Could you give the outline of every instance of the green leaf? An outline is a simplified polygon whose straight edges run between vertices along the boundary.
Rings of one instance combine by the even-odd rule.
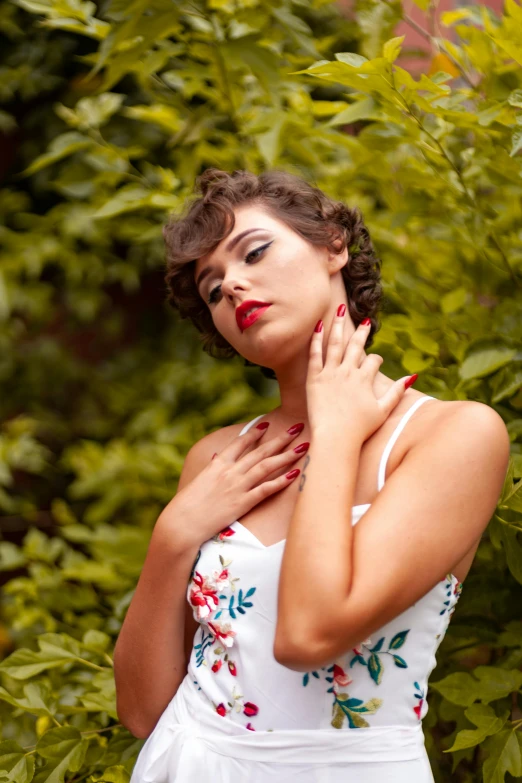
[[[504,783],[506,773],[509,773],[515,777],[522,775],[522,757],[521,748],[517,738],[517,734],[516,730],[507,728],[496,734],[485,743],[484,748],[488,753],[488,757],[484,763],[483,768],[483,775],[484,783]]]
[[[384,44],[383,49],[383,56],[388,62],[392,63],[396,60],[399,55],[401,51],[401,45],[406,35],[402,35],[391,39]]]
[[[55,138],[50,144],[47,152],[35,159],[22,173],[26,176],[34,174],[46,167],[67,157],[80,150],[93,146],[92,140],[75,131],[71,131],[63,134]]]
[[[473,352],[467,356],[460,367],[459,374],[462,380],[469,380],[487,376],[510,362],[516,354],[516,350],[505,346],[499,345],[498,347],[486,348]]]
[[[486,737],[490,736],[497,733],[502,729],[506,722],[506,718],[499,718],[491,706],[483,704],[473,704],[464,711],[465,717],[479,728],[475,729],[465,729],[458,732],[455,738],[453,745],[443,752],[453,752],[476,746],[484,741]]]

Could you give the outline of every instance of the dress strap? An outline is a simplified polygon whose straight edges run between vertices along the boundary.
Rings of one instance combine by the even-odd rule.
[[[387,461],[390,453],[397,439],[407,422],[417,409],[421,405],[430,399],[438,399],[429,395],[420,398],[408,409],[399,422],[392,434],[385,448],[380,461],[378,473],[378,490],[380,492],[385,482],[385,474]]]
[[[252,425],[266,414],[262,413],[249,422],[245,425],[244,426],[240,432],[239,435],[241,435],[245,434]]]

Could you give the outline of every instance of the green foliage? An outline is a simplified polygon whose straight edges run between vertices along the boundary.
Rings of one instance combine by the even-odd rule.
[[[173,495],[187,449],[208,430],[251,418],[277,405],[275,385],[238,361],[218,362],[203,354],[197,335],[167,312],[162,285],[163,248],[161,227],[170,211],[182,208],[198,173],[208,166],[249,169],[284,168],[307,177],[333,196],[360,207],[383,262],[386,310],[372,349],[385,357],[383,371],[392,378],[419,371],[418,389],[445,399],[474,399],[493,406],[510,432],[512,457],[501,498],[478,551],[431,680],[430,710],[423,724],[436,780],[500,782],[522,777],[521,710],[522,625],[518,617],[522,593],[522,231],[522,5],[507,0],[502,18],[483,6],[459,8],[442,15],[458,39],[432,38],[436,58],[416,77],[399,66],[403,36],[393,36],[402,4],[359,0],[354,20],[344,19],[333,2],[215,0],[184,2],[110,0],[102,9],[84,0],[1,0],[0,9],[4,62],[0,75],[0,126],[14,158],[0,194],[0,377],[2,382],[0,444],[0,570],[4,571],[0,766],[7,780],[127,781],[141,744],[118,723],[111,653],[138,578],[154,521]]]

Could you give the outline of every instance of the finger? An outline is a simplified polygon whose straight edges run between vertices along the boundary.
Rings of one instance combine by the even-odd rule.
[[[364,360],[360,368],[364,378],[372,383],[372,387],[376,375],[384,360],[384,358],[377,354],[365,354]]]
[[[339,365],[342,360],[345,348],[344,327],[346,310],[346,306],[343,302],[337,309],[330,331],[327,344],[326,357],[324,367],[335,367]]]
[[[291,429],[295,431],[291,433],[287,431],[274,438],[258,445],[249,452],[241,457],[241,469],[245,474],[254,466],[267,458],[279,453],[284,449],[295,439],[300,435],[304,427],[301,422],[298,426],[294,425]]]
[[[371,326],[371,319],[364,319],[352,334],[345,351],[342,362],[360,368],[364,362],[366,357],[365,348]]]
[[[220,458],[227,462],[234,462],[246,451],[260,440],[268,428],[270,422],[262,421],[251,427],[241,435],[237,435],[220,453]]]
[[[309,378],[319,373],[323,368],[323,340],[324,332],[323,321],[319,320],[317,323],[312,336],[310,346],[308,368],[307,376]]]
[[[279,477],[272,480],[265,481],[260,484],[249,491],[247,495],[253,506],[258,504],[271,495],[272,495],[288,486],[298,477],[301,472],[300,469],[296,468],[284,473]]]
[[[413,377],[415,381],[417,376],[405,376],[394,383],[382,398],[377,401],[386,415],[390,414],[404,396],[406,389],[405,382],[409,381]]]
[[[262,481],[268,478],[277,471],[288,472],[289,466],[301,459],[307,452],[310,445],[310,442],[304,442],[293,448],[289,448],[281,453],[270,456],[253,465],[247,474],[248,478],[252,480],[252,486],[256,485]]]

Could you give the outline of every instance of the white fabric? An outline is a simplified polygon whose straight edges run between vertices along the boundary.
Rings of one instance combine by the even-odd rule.
[[[436,664],[435,655],[462,589],[457,577],[449,573],[415,604],[330,665],[305,674],[282,667],[272,656],[277,610],[277,587],[285,539],[267,547],[237,520],[201,546],[187,588],[187,599],[199,624],[185,678],[140,751],[130,783],[271,783],[433,783],[421,725],[428,708],[426,696],[429,675]],[[416,408],[431,397],[420,398],[404,415],[389,440],[379,466],[379,476],[384,484],[386,462],[394,442]],[[371,504],[352,507],[352,522],[357,524]],[[241,435],[259,419],[260,415],[243,428]]]

